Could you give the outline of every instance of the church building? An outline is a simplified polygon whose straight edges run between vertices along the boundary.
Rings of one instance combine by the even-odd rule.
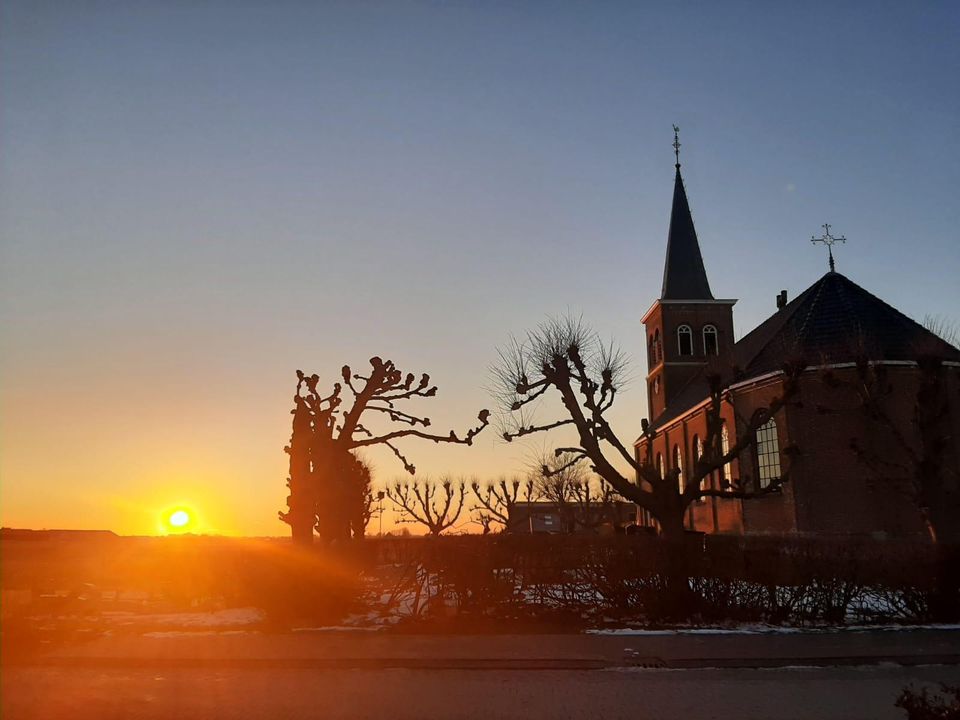
[[[710,377],[723,380],[721,451],[728,453],[746,419],[783,392],[784,366],[789,363],[803,367],[796,394],[757,431],[750,447],[703,482],[716,489],[733,485],[757,495],[749,498],[704,498],[693,503],[685,517],[689,530],[733,534],[859,534],[880,537],[931,534],[930,514],[952,513],[953,528],[960,527],[960,518],[953,511],[960,506],[960,351],[835,270],[830,249],[830,270],[790,302],[783,291],[776,299],[773,315],[735,342],[733,309],[737,300],[713,296],[681,175],[678,155],[661,293],[642,318],[646,336],[648,413],[652,432],[637,438],[634,449],[638,462],[652,457],[661,476],[670,470],[690,469],[703,452]],[[930,462],[930,432],[936,432],[937,488],[926,487],[918,465]],[[944,407],[933,419],[923,420],[929,407],[930,372],[936,372],[936,401]],[[865,410],[863,368],[875,382],[868,397],[877,402],[870,413]],[[656,524],[641,511],[641,524]],[[826,242],[834,240],[827,225]]]

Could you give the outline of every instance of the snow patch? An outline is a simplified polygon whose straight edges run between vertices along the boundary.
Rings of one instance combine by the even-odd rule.
[[[375,632],[381,630],[383,626],[344,626],[302,627],[291,628],[291,632],[298,633],[313,633],[336,632]]]
[[[165,625],[181,627],[197,627],[201,628],[250,625],[262,622],[265,617],[264,612],[259,609],[251,607],[233,608],[210,612],[144,614],[129,612],[115,612],[103,613],[103,618],[117,625]]]
[[[655,629],[627,628],[586,629],[584,634],[599,635],[650,636],[703,635],[745,635],[768,634],[817,634],[843,632],[887,632],[924,630],[955,631],[960,630],[960,624],[928,624],[924,625],[868,625],[813,627],[772,626],[762,625],[747,625],[725,628],[716,627]]]
[[[227,636],[240,635],[259,634],[259,631],[235,630],[216,631],[212,630],[200,630],[196,631],[160,631],[144,633],[141,637],[154,638],[191,637],[210,636]]]

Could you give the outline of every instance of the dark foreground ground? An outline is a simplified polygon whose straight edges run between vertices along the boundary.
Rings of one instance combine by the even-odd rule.
[[[400,669],[364,670],[261,669],[83,669],[49,668],[3,672],[3,720],[26,718],[72,719],[171,718],[291,719],[296,718],[361,718],[401,720],[431,718],[628,718],[635,720],[675,718],[762,719],[877,720],[906,717],[892,705],[898,691],[906,683],[960,682],[958,667],[909,668],[876,666],[853,668],[725,670],[422,670]]]
[[[411,636],[370,633],[221,634],[181,633],[107,638],[6,663],[2,675],[2,719],[217,718],[552,718],[758,718],[877,719],[906,717],[892,703],[905,684],[960,683],[960,631],[902,630],[772,635],[591,635]]]

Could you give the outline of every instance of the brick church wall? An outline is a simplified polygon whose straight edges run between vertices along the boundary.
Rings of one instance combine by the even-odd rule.
[[[890,430],[868,419],[860,408],[860,401],[852,387],[829,387],[820,371],[813,371],[804,375],[799,399],[803,407],[792,411],[791,432],[800,452],[795,463],[799,531],[814,533],[883,533],[897,535],[924,533],[925,529],[915,502],[905,494],[905,487],[893,480],[880,478],[858,458],[849,445],[854,438],[866,452],[888,463],[909,465],[909,461],[892,438]],[[889,367],[888,372],[892,393],[885,403],[887,413],[896,419],[900,430],[916,442],[912,421],[920,372],[910,367]],[[855,371],[850,368],[831,371],[842,381],[855,380]]]

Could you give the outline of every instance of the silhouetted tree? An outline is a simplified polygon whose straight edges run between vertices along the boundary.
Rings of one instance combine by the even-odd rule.
[[[452,431],[445,435],[429,433],[430,419],[401,410],[397,405],[413,399],[434,397],[437,390],[426,373],[418,381],[413,373],[403,374],[390,360],[370,359],[369,376],[354,374],[348,365],[341,369],[342,382],[335,383],[330,394],[325,396],[318,391],[319,375],[307,376],[298,370],[291,442],[285,449],[290,457],[288,511],[279,513],[280,519],[289,524],[295,541],[304,544],[312,543],[314,529],[326,540],[360,535],[372,501],[369,489],[370,473],[354,455],[354,451],[370,446],[384,446],[390,449],[409,473],[415,474],[415,467],[397,447],[397,440],[414,437],[439,443],[472,444],[473,439],[488,423],[489,411],[482,410],[478,416],[480,424],[461,437]],[[407,428],[375,430],[377,416]],[[343,398],[344,386],[352,394],[352,401],[348,407]]]
[[[565,461],[542,468],[545,475],[558,474],[584,462],[619,495],[648,511],[659,523],[661,534],[669,541],[683,540],[684,516],[691,503],[703,497],[746,498],[775,491],[789,474],[765,488],[749,487],[727,477],[720,488],[707,488],[703,480],[735,459],[755,442],[756,431],[781,409],[796,392],[800,366],[783,367],[783,393],[772,399],[767,407],[756,410],[750,417],[739,417],[727,452],[722,446],[724,388],[720,376],[710,376],[704,451],[689,472],[683,472],[683,487],[679,468],[669,468],[661,474],[653,463],[651,442],[646,457],[638,459],[615,433],[604,414],[613,406],[623,381],[625,358],[612,344],[604,344],[578,318],[548,319],[522,341],[515,340],[500,352],[500,360],[493,373],[504,412],[502,434],[507,441],[568,426],[576,435],[575,445],[555,449],[555,455]],[[560,400],[562,409],[557,417],[537,423],[529,410],[551,393]],[[646,420],[642,421],[643,433],[650,439],[655,435]],[[632,477],[625,475],[617,466],[630,468]]]
[[[443,477],[437,483],[427,479],[420,481],[395,481],[394,485],[386,487],[386,497],[397,506],[401,513],[401,522],[415,522],[426,527],[430,535],[437,536],[455,524],[462,513],[466,494],[464,481]]]
[[[534,497],[534,485],[532,479],[522,480],[516,477],[512,478],[501,477],[496,481],[489,481],[483,484],[475,480],[471,482],[471,490],[478,503],[473,509],[483,529],[484,534],[489,534],[494,523],[498,524],[502,527],[506,527],[516,504],[521,501],[531,502]]]
[[[614,490],[601,478],[596,478],[584,463],[574,462],[573,453],[563,450],[557,453],[542,455],[531,473],[538,497],[556,505],[564,532],[576,532],[578,528],[594,529],[607,522],[615,523]]]
[[[371,486],[372,476],[369,464],[358,459],[358,476],[349,483],[351,487],[358,487],[360,491],[361,502],[355,505],[355,515],[351,519],[351,526],[352,536],[356,538],[363,537],[374,512],[375,495]]]
[[[911,390],[912,415],[903,416],[904,403],[896,397],[903,392],[903,380],[893,383],[888,366],[862,358],[857,361],[852,380],[832,370],[824,371],[823,380],[830,388],[852,392],[856,407],[871,427],[866,438],[852,437],[849,447],[871,474],[873,480],[909,498],[919,511],[931,539],[937,544],[938,564],[936,587],[931,604],[931,612],[940,621],[952,621],[960,617],[960,465],[960,458],[954,457],[955,439],[951,413],[951,402],[957,402],[957,378],[949,375],[956,372],[937,357],[922,354],[917,361],[918,373],[915,390]]]
[[[924,318],[922,326],[949,344],[954,347],[960,347],[960,327],[955,323],[941,315],[932,315],[928,314]]]
[[[938,358],[925,357],[918,360],[918,380],[912,404],[912,416],[904,416],[897,400],[897,385],[891,381],[888,366],[861,359],[856,362],[853,378],[847,379],[832,370],[823,372],[824,383],[835,389],[844,388],[853,392],[856,406],[873,428],[869,435],[883,442],[864,442],[864,438],[851,437],[850,447],[876,480],[909,497],[919,510],[932,540],[954,544],[960,543],[960,480],[960,469],[950,456],[953,437],[950,410],[949,368]]]

